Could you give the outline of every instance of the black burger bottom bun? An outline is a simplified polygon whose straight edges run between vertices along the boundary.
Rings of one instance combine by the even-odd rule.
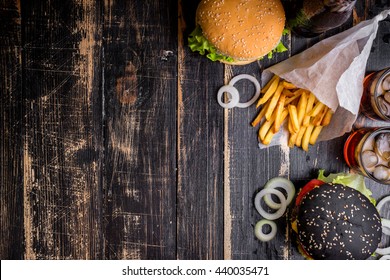
[[[382,230],[380,217],[376,207],[365,196],[355,189],[338,184],[323,184],[307,193],[303,198],[297,210],[297,227],[298,241],[311,258],[319,260],[328,259],[344,259],[342,260],[366,259],[375,252],[381,239]]]

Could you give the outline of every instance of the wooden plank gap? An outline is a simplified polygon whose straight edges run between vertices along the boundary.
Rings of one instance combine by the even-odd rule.
[[[224,259],[232,259],[232,240],[231,236],[232,232],[232,219],[231,210],[230,203],[231,205],[230,196],[230,153],[229,130],[229,110],[225,108],[224,113],[224,174],[224,229],[224,252]],[[224,83],[228,84],[233,75],[232,70],[232,66],[226,64],[224,74]]]

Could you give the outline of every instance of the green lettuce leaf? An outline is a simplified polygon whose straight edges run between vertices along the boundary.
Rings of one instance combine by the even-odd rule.
[[[367,197],[373,205],[376,205],[376,201],[372,196],[372,192],[366,187],[363,176],[359,174],[345,173],[332,173],[327,176],[324,175],[325,170],[319,170],[319,172],[318,179],[326,183],[336,183],[353,188],[353,189],[357,190]]]
[[[278,45],[271,51],[267,55],[269,59],[272,59],[274,53],[280,53],[284,52],[288,50],[284,45],[281,40]]]
[[[233,62],[234,58],[218,53],[216,49],[203,35],[200,26],[197,26],[189,36],[188,39],[188,45],[192,52],[198,52],[202,55],[206,55],[210,60],[215,61],[224,61]],[[287,51],[287,49],[280,40],[278,45],[267,55],[270,60],[274,53],[279,53]],[[289,33],[289,29],[283,29],[283,36]],[[259,60],[261,59],[263,58],[259,58]]]
[[[210,60],[215,61],[223,61],[234,62],[233,58],[217,53],[216,48],[203,36],[201,28],[198,25],[194,30],[189,36],[188,40],[188,44],[192,52],[198,52],[202,55],[206,55]]]

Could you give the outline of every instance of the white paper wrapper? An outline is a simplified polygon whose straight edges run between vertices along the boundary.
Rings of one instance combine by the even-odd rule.
[[[322,102],[332,109],[335,113],[330,124],[322,130],[318,141],[329,140],[340,136],[350,131],[357,117],[363,90],[363,83],[368,57],[369,57],[372,45],[377,33],[379,22],[384,19],[390,14],[390,10],[385,10],[371,20],[364,21],[353,27],[341,33],[323,40],[303,52],[292,57],[265,70],[262,77],[263,86],[273,73],[301,88],[309,90]],[[285,129],[274,137],[270,145],[266,146],[259,144],[260,148],[283,144],[287,146],[287,133]]]

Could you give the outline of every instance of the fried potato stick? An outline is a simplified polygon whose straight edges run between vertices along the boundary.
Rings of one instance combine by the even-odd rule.
[[[321,131],[322,131],[323,126],[316,126],[313,130],[309,140],[309,142],[312,146],[313,145],[315,144]]]
[[[301,95],[304,91],[305,90],[300,90],[302,89],[295,91],[293,96],[288,98],[286,98],[285,105],[291,104],[294,101],[301,96]]]
[[[322,126],[326,126],[329,125],[330,122],[332,118],[333,114],[332,110],[329,108],[327,112],[322,120],[321,124]]]
[[[265,118],[268,120],[270,120],[272,114],[275,109],[275,108],[283,90],[283,86],[284,85],[280,84],[279,85],[271,100],[270,99],[270,103],[265,114]]]
[[[265,137],[267,133],[271,127],[273,123],[275,120],[275,115],[273,115],[270,120],[266,120],[262,125],[259,130],[259,133],[258,133],[260,140],[264,140]]]
[[[265,115],[266,112],[269,105],[269,102],[265,104],[260,111],[256,118],[252,121],[251,125],[254,127],[258,125],[261,121],[261,120]]]
[[[262,97],[259,99],[257,103],[256,108],[268,101],[270,98],[275,92],[278,87],[280,79],[281,78],[277,77],[276,78],[272,83],[271,85]]]
[[[288,105],[289,116],[290,116],[293,132],[298,132],[300,127],[298,117],[296,106],[292,105]]]
[[[290,133],[290,136],[288,142],[288,147],[292,148],[295,144],[298,133]]]
[[[313,117],[320,113],[323,109],[326,106],[323,103],[318,101],[314,107],[308,114],[309,116]]]
[[[269,129],[269,130],[266,135],[264,139],[262,141],[263,144],[266,145],[270,144],[271,141],[275,133],[272,129]],[[288,114],[288,110],[286,109],[284,109],[281,114],[281,124],[287,116]]]
[[[294,96],[296,91],[294,92],[291,91],[285,88],[284,88],[282,93],[286,95],[286,97],[293,97]]]
[[[293,84],[284,80],[283,83],[284,87],[287,89],[295,89],[298,87]]]
[[[321,123],[324,117],[328,110],[328,107],[326,106],[324,106],[323,110],[314,117],[312,122],[314,126],[319,126]]]
[[[301,95],[297,106],[298,118],[299,125],[301,125],[303,122],[304,116],[305,118],[307,103],[308,105],[308,100],[306,92],[303,92]]]
[[[310,124],[310,120],[312,118],[308,115],[309,113],[313,108],[314,103],[316,99],[315,95],[314,94],[310,92],[306,108],[306,112],[302,125],[306,127]]]
[[[283,121],[282,118],[282,113],[284,109],[284,105],[285,99],[286,96],[282,93],[278,101],[278,103],[274,112],[275,116],[275,119],[273,127],[273,132],[276,133],[278,132]],[[287,110],[286,111],[287,113]]]
[[[262,87],[261,93],[265,93],[269,88],[273,82],[278,76],[276,75],[274,75],[263,88]]]
[[[306,129],[302,139],[302,149],[308,152],[309,146],[310,137],[314,128],[314,125],[310,124],[309,125]]]
[[[292,125],[291,117],[289,117],[288,122],[288,123],[287,127],[290,134],[294,134],[295,133]]]
[[[295,139],[295,144],[297,147],[301,147],[302,143],[302,139],[304,134],[306,130],[306,127],[302,126],[301,126],[297,134],[296,141]]]

